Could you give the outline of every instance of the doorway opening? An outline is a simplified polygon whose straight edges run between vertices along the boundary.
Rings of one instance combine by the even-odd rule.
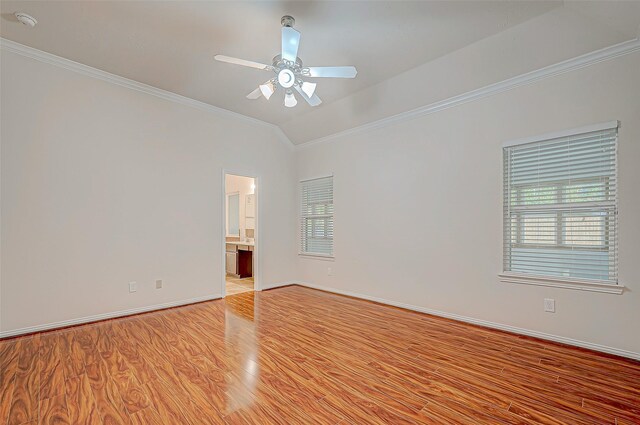
[[[224,295],[230,296],[255,290],[256,260],[256,178],[231,174],[224,174],[225,184],[225,236],[224,240],[225,252],[225,282]]]

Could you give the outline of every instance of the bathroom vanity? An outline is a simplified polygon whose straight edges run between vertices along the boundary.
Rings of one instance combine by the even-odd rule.
[[[239,278],[251,277],[253,274],[253,260],[254,242],[243,242],[226,242],[226,273]]]

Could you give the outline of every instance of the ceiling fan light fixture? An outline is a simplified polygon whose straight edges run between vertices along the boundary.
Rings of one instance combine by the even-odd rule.
[[[284,105],[287,107],[294,107],[297,105],[297,101],[292,91],[288,90],[286,94],[285,93]]]
[[[303,82],[302,86],[301,87],[302,91],[310,98],[312,97],[315,91],[317,83]]]
[[[262,94],[267,100],[269,100],[271,96],[275,91],[273,84],[270,82],[265,84],[261,84],[259,87]]]
[[[281,86],[285,88],[289,88],[293,86],[295,82],[295,76],[293,72],[289,69],[287,68],[283,68],[278,74],[278,82]]]

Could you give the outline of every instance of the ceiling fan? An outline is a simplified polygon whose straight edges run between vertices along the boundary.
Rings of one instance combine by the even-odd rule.
[[[262,94],[268,101],[279,87],[285,90],[284,104],[287,108],[296,106],[297,101],[293,91],[297,91],[302,98],[306,100],[309,105],[316,106],[322,102],[315,92],[316,83],[304,81],[305,78],[355,78],[357,71],[354,66],[308,67],[303,67],[302,61],[297,55],[300,39],[300,33],[293,28],[295,21],[293,17],[286,15],[281,18],[282,32],[281,54],[274,57],[271,65],[264,64],[217,54],[214,58],[219,61],[255,68],[275,73],[275,76],[268,80],[246,96],[249,99],[258,99]]]

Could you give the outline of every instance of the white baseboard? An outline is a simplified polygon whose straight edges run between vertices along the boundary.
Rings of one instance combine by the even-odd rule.
[[[286,281],[263,286],[262,291],[292,285],[297,285],[366,300],[428,314],[510,332],[580,347],[633,359],[640,360],[640,353],[625,350],[541,332],[459,315],[403,303],[388,300],[380,298],[301,281]],[[158,310],[222,298],[220,294],[213,295],[166,303],[101,314],[63,321],[0,332],[0,339],[15,336],[98,321]]]
[[[0,331],[0,339],[49,330],[61,328],[104,320],[158,310],[222,298],[221,294],[215,294],[210,296],[200,297],[184,300],[130,309],[107,313],[100,314],[62,321],[5,331]],[[296,281],[284,281],[263,286],[260,290],[266,290],[295,284],[299,283]]]
[[[180,306],[222,298],[220,294],[216,294],[207,296],[147,306],[89,316],[57,322],[33,326],[12,330],[4,331],[0,332],[0,339],[20,335],[77,325],[136,314]]]
[[[263,285],[260,290],[267,290],[286,286],[295,285],[299,284],[299,281],[284,281],[286,282],[281,282],[269,284],[267,285]]]
[[[366,300],[428,314],[482,326],[547,340],[589,349],[628,358],[636,360],[640,360],[640,353],[620,349],[546,333],[483,320],[460,315],[393,301],[343,290],[333,288],[306,282],[297,282],[298,285],[310,288]]]

